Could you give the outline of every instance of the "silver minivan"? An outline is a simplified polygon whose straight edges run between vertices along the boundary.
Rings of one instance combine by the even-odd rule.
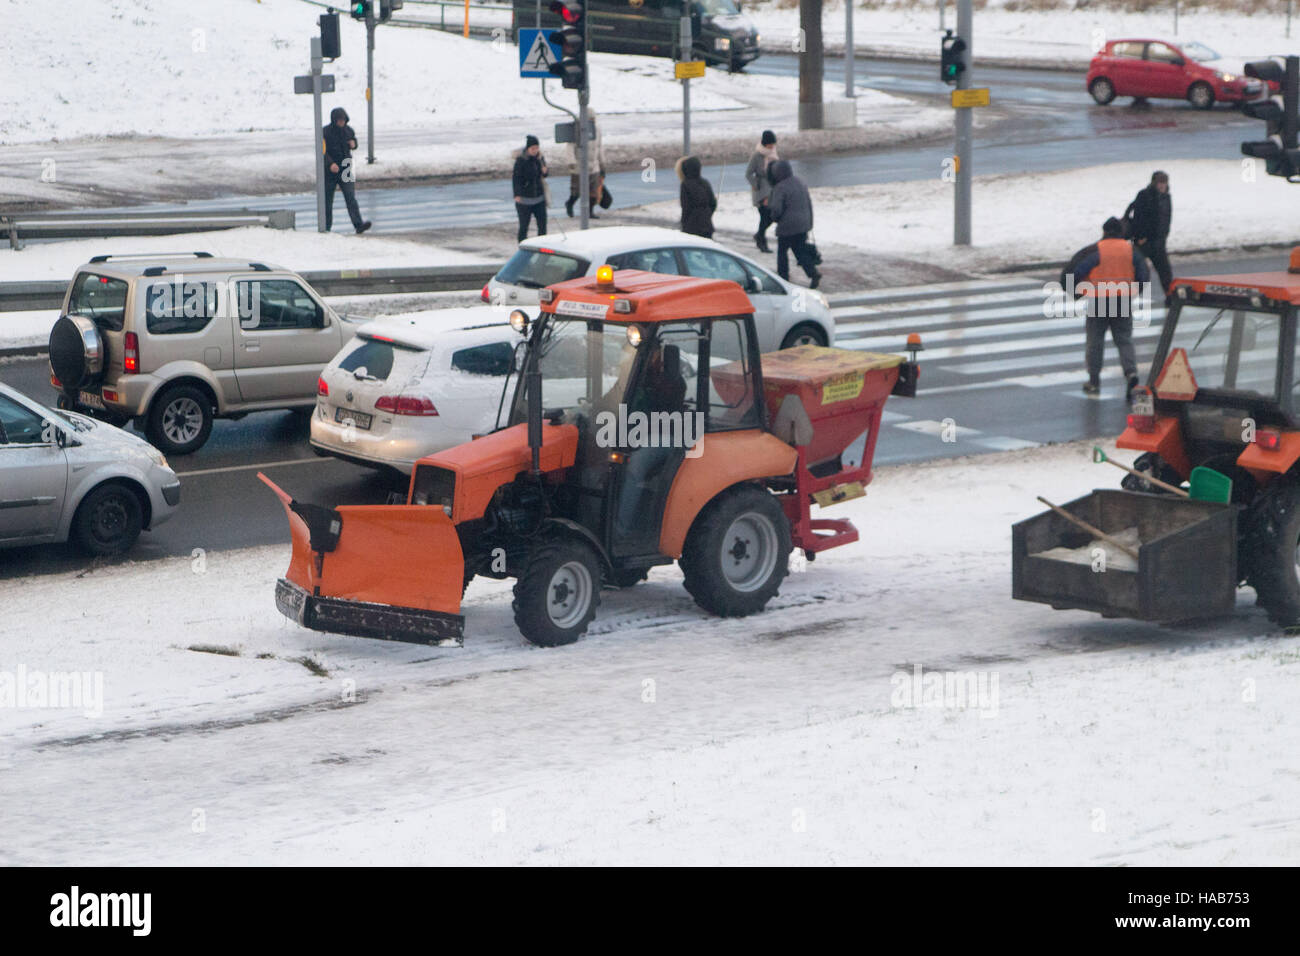
[[[180,483],[162,453],[137,436],[79,414],[52,410],[0,383],[0,547],[60,542],[71,539],[92,555],[114,554],[131,548],[142,530],[155,527],[171,517],[179,504]]]
[[[207,252],[140,256],[96,256],[76,271],[66,293],[61,316],[52,328],[49,346],[52,385],[60,391],[59,407],[85,411],[119,425],[133,420],[155,446],[170,454],[189,454],[206,443],[215,417],[240,417],[252,411],[293,408],[313,410],[318,374],[356,330],[354,324],[340,318],[299,275],[276,265],[210,256]]]

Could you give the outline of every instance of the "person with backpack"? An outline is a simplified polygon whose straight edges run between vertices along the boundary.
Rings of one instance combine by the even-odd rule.
[[[1129,226],[1129,236],[1155,269],[1167,300],[1173,276],[1166,249],[1166,243],[1171,224],[1172,206],[1167,172],[1157,170],[1153,174],[1148,185],[1138,192],[1135,198],[1126,211],[1125,218]]]
[[[1142,254],[1133,243],[1123,237],[1124,227],[1118,219],[1111,217],[1103,224],[1102,239],[1075,254],[1062,277],[1062,285],[1068,288],[1072,279],[1077,298],[1087,298],[1085,358],[1089,377],[1082,390],[1094,396],[1100,392],[1100,380],[1106,335],[1108,331],[1118,351],[1127,387],[1126,397],[1131,399],[1132,391],[1139,383],[1135,350],[1132,341],[1133,324],[1132,304],[1139,285],[1149,281],[1149,272]]]

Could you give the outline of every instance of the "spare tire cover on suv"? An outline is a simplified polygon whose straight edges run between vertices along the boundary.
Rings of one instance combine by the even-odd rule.
[[[49,358],[52,371],[65,389],[82,389],[98,383],[102,377],[105,357],[105,344],[103,336],[93,320],[83,316],[60,316],[51,331],[49,346]]]

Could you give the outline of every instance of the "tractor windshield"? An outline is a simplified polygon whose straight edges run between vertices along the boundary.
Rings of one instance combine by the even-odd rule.
[[[1281,320],[1279,312],[1200,306],[1183,306],[1169,348],[1185,348],[1198,388],[1254,393],[1264,398],[1277,400],[1279,391],[1277,378]]]
[[[542,380],[543,405],[547,410],[563,409],[565,421],[574,422],[579,417],[590,417],[593,408],[608,394],[621,395],[634,362],[637,349],[629,342],[626,325],[553,316],[549,321],[541,346],[539,364]],[[526,421],[526,391],[521,382],[516,394],[511,419],[512,424]]]

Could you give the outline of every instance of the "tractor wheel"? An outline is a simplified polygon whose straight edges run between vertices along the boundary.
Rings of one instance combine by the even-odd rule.
[[[792,546],[789,523],[780,505],[769,491],[748,484],[724,493],[708,505],[696,519],[687,537],[680,561],[685,587],[700,607],[721,617],[744,616],[761,611],[776,593],[788,571],[788,559]]]
[[[1157,479],[1176,486],[1181,484],[1182,478],[1175,470],[1154,453],[1148,452],[1139,456],[1134,462],[1133,466],[1135,470],[1146,473]],[[1165,490],[1136,476],[1129,474],[1122,479],[1121,486],[1124,490],[1160,494],[1169,494]]]
[[[513,608],[516,625],[527,640],[538,646],[551,647],[573,643],[585,632],[594,615],[600,599],[601,561],[591,546],[576,540],[556,538],[540,544],[532,550],[514,588]]]
[[[1115,99],[1116,93],[1112,82],[1108,78],[1100,77],[1093,81],[1089,88],[1090,93],[1096,102],[1100,105],[1107,105]]]
[[[1246,533],[1242,547],[1247,583],[1256,590],[1258,604],[1265,609],[1270,620],[1282,626],[1300,624],[1300,487],[1289,483],[1286,487],[1265,493],[1248,512]]]

